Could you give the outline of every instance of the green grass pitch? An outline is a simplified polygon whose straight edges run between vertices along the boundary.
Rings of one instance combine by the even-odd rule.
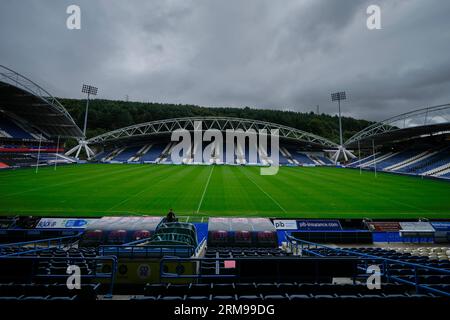
[[[0,215],[17,214],[51,216],[84,216],[123,215],[164,215],[171,207],[179,215],[203,217],[208,216],[243,216],[327,218],[331,217],[346,218],[416,218],[421,217],[450,218],[450,182],[380,173],[375,177],[373,172],[364,172],[360,175],[359,170],[319,167],[282,167],[275,176],[260,176],[258,167],[226,166],[127,165],[88,164],[67,166],[40,168],[37,175],[34,169],[6,170],[0,171]]]

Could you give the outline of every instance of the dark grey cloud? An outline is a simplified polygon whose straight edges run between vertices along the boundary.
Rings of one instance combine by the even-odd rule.
[[[198,104],[208,106],[246,106],[303,111],[312,111],[318,104],[322,112],[335,113],[335,106],[329,100],[330,91],[347,90],[349,100],[342,106],[346,115],[375,120],[379,120],[419,107],[450,102],[450,21],[447,16],[450,11],[450,2],[443,0],[372,0],[368,1],[272,0],[172,0],[168,1],[72,0],[31,0],[27,1],[3,0],[0,4],[0,62],[32,78],[58,96],[81,97],[80,88],[83,81],[98,85],[101,98],[122,99],[128,94],[131,100]],[[366,7],[371,4],[379,4],[382,11],[382,30],[369,31],[366,27]],[[82,29],[75,31],[66,29],[66,7],[77,3],[82,9]]]

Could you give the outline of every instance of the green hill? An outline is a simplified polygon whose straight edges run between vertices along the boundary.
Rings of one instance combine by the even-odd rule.
[[[276,123],[292,127],[316,134],[337,142],[339,141],[338,117],[325,114],[306,113],[252,108],[202,107],[194,105],[130,102],[96,99],[90,102],[88,129],[88,138],[102,133],[130,125],[151,121],[179,117],[202,116],[224,116],[246,118]],[[58,98],[67,109],[81,128],[84,120],[85,100]],[[345,117],[343,118],[344,140],[371,124],[372,122]]]

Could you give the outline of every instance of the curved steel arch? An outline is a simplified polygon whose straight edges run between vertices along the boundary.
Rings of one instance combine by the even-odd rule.
[[[39,98],[40,99],[56,111],[62,114],[71,122],[72,122],[75,128],[78,128],[79,133],[79,137],[83,137],[82,133],[69,113],[59,101],[55,98],[47,91],[34,82],[28,78],[9,68],[0,64],[0,81],[1,81],[19,88]]]
[[[360,131],[347,140],[344,145],[348,146],[356,142],[390,132],[417,127],[423,127],[441,124],[450,124],[450,103],[441,105],[423,108],[398,115],[376,123]]]
[[[294,128],[268,122],[247,119],[228,117],[188,117],[184,118],[178,118],[161,120],[144,123],[126,127],[109,132],[92,138],[86,141],[90,144],[95,144],[139,136],[148,136],[156,134],[170,133],[178,129],[182,129],[194,131],[194,121],[202,121],[203,130],[216,129],[223,131],[230,129],[241,129],[244,131],[251,129],[256,131],[266,129],[269,134],[273,129],[279,129],[279,136],[283,138],[322,145],[328,147],[337,147],[337,144],[325,138]]]

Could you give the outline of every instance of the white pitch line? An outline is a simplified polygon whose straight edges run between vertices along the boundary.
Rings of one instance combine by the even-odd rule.
[[[266,192],[255,182],[246,174],[244,174],[252,183],[270,199],[285,213],[287,213],[287,211],[272,197]]]
[[[146,192],[155,186],[154,184],[151,184],[147,187],[142,189],[138,192],[134,194],[131,195],[125,199],[117,203],[105,210],[107,212],[112,212],[112,210],[126,203],[132,199],[137,197]],[[157,176],[157,179],[161,177],[162,176]],[[164,175],[162,180],[164,180],[165,176]],[[161,180],[157,180],[158,182]]]
[[[212,165],[212,169],[211,170],[206,184],[201,198],[198,206],[197,211],[196,213],[198,214],[202,204],[204,197],[206,193],[206,191],[210,181],[214,167],[214,165]]]

